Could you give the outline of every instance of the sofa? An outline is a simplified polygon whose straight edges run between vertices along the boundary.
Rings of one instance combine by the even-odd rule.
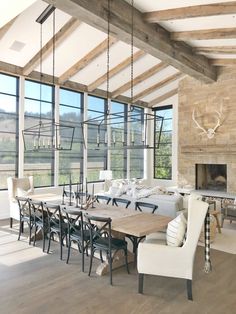
[[[134,209],[136,201],[144,202],[153,204],[158,205],[158,209],[154,213],[174,218],[178,215],[179,211],[183,210],[183,198],[180,194],[176,193],[168,194],[165,188],[159,186],[151,187],[146,186],[139,182],[135,182],[126,180],[113,180],[108,184],[106,181],[106,185],[108,189],[107,191],[101,191],[96,195],[105,195],[113,198],[117,197],[126,199],[132,201],[128,208]]]

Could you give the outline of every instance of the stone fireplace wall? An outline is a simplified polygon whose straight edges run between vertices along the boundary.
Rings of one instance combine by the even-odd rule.
[[[217,82],[210,84],[204,84],[192,78],[187,77],[180,82],[179,89],[178,136],[178,183],[179,187],[188,186],[195,188],[195,164],[227,164],[227,192],[236,193],[236,68],[224,68],[220,68]],[[195,109],[195,117],[198,123],[206,129],[213,128],[217,122],[217,115],[216,111],[222,110],[221,126],[217,128],[215,136],[211,139],[208,139],[207,135],[197,127],[192,118],[194,107]]]

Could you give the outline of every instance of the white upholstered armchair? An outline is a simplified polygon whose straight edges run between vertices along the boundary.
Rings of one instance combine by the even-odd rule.
[[[12,229],[12,225],[13,219],[19,220],[19,210],[17,201],[15,197],[17,196],[22,197],[26,197],[33,194],[34,193],[33,176],[28,176],[30,177],[16,178],[11,177],[7,178],[8,194],[9,198],[10,210],[10,226]]]
[[[192,280],[194,259],[197,245],[203,223],[207,213],[208,207],[208,203],[195,199],[190,202],[188,210],[187,231],[186,241],[183,246],[179,247],[168,246],[164,240],[161,244],[152,239],[148,239],[144,242],[139,244],[138,251],[138,259],[137,264],[139,276],[139,293],[143,293],[143,286],[144,274],[155,275],[187,279],[187,291],[188,299],[192,301]]]

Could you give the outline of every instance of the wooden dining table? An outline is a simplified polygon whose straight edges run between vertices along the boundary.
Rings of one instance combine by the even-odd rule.
[[[61,195],[52,194],[48,193],[49,194],[40,194],[32,196],[32,199],[36,200],[40,200],[44,202],[56,204],[60,205],[66,212],[72,215],[76,215],[80,211],[95,216],[112,219],[111,229],[114,236],[120,238],[125,238],[125,235],[129,235],[137,237],[140,237],[148,235],[152,233],[164,230],[167,226],[168,222],[173,218],[169,217],[156,214],[146,213],[140,212],[133,209],[126,208],[122,207],[118,207],[110,205],[105,204],[95,203],[87,209],[76,208],[74,203],[72,206],[61,204]],[[124,258],[122,255],[123,252],[117,252],[114,258],[113,263],[113,268],[117,268],[124,264]],[[102,262],[96,270],[97,274],[102,275],[108,272],[108,265],[107,261]],[[128,258],[129,263],[134,261],[134,254],[129,251]]]

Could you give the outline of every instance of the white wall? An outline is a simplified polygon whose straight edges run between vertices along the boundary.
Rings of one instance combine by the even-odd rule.
[[[148,180],[152,186],[156,185],[167,186],[175,186],[177,185],[178,165],[178,115],[178,95],[176,95],[157,105],[159,106],[157,107],[169,105],[173,105],[173,121],[172,154],[172,180],[166,180],[154,179],[154,167],[153,150],[149,150],[148,155],[148,161],[147,165],[149,165],[147,168],[147,176]]]

